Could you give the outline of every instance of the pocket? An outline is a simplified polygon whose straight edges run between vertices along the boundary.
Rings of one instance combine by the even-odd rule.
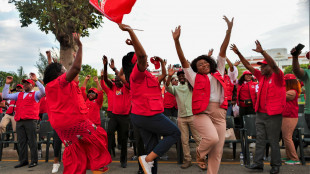
[[[149,98],[148,100],[151,112],[152,111],[161,111],[163,109],[163,105],[161,100],[158,96],[158,98],[153,97],[155,98]]]
[[[81,113],[86,114],[84,113],[88,113],[88,109],[86,105],[84,104],[80,104],[79,108],[80,112]]]
[[[146,77],[147,85],[149,88],[158,87],[159,85],[157,79],[154,77]]]

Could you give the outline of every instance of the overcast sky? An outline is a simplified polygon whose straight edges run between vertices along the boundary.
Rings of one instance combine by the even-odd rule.
[[[255,56],[259,55],[251,50],[256,47],[254,42],[257,38],[261,43],[264,49],[279,48],[286,48],[289,50],[300,42],[306,46],[303,51],[309,51],[309,0],[261,0],[257,1],[241,0],[197,0],[193,1],[183,0],[159,0],[155,1],[143,0],[138,0],[132,10],[131,14],[124,16],[123,23],[127,24],[134,28],[141,29],[145,31],[136,31],[137,36],[144,47],[149,57],[154,56],[159,56],[168,60],[168,64],[172,64],[179,63],[171,33],[176,26],[181,25],[182,29],[180,40],[184,52],[187,59],[191,60],[202,54],[206,54],[210,48],[214,48],[214,55],[218,55],[220,46],[224,38],[227,27],[226,23],[222,18],[225,14],[229,19],[235,17],[233,30],[230,43],[235,43],[244,56]],[[19,15],[13,4],[7,4],[8,0],[0,0],[0,71],[16,71],[19,66],[23,66],[27,74],[30,72],[38,72],[34,66],[39,57],[39,51],[45,54],[45,51],[54,47],[59,47],[59,43],[55,39],[54,35],[41,32],[35,24],[25,28],[20,28]],[[102,55],[104,54],[115,59],[117,67],[120,68],[122,57],[130,51],[133,51],[133,48],[125,44],[125,40],[129,37],[128,33],[120,30],[116,24],[105,18],[101,28],[90,31],[90,37],[80,39],[83,43],[83,64],[88,64],[100,71],[102,67],[101,60]],[[227,57],[234,61],[238,59],[232,51],[228,50]],[[153,64],[149,68],[154,69]]]

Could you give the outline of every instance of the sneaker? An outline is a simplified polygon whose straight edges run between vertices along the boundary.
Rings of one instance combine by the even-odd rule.
[[[300,161],[297,161],[289,160],[285,162],[285,164],[290,165],[300,165]]]
[[[139,156],[139,162],[141,165],[145,174],[152,174],[152,171],[151,170],[153,166],[154,162],[155,161],[150,162],[146,162],[145,157],[146,159],[146,155],[141,155],[143,156]]]
[[[57,173],[59,169],[60,165],[59,163],[54,163],[53,166],[52,173]]]
[[[284,162],[290,160],[289,158],[281,158],[281,161]]]
[[[183,169],[189,168],[192,164],[191,163],[191,161],[185,161],[181,166],[182,170]]]

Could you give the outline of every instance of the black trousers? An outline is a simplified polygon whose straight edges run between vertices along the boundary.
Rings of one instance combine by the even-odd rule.
[[[54,129],[53,131],[53,143],[54,153],[54,157],[58,157],[59,159],[60,155],[60,154],[62,146],[62,142],[57,133]]]
[[[129,126],[130,120],[129,115],[119,115],[113,114],[108,123],[108,149],[111,154],[111,150],[113,147],[113,139],[115,143],[115,131],[118,130],[119,132],[118,136],[120,136],[121,151],[120,162],[127,162],[127,148],[128,140]]]
[[[28,162],[28,148],[27,144],[28,144],[31,152],[31,162],[33,163],[37,163],[38,161],[38,156],[37,139],[36,132],[37,120],[21,120],[17,122],[16,123],[16,128],[18,143],[20,150],[19,155],[19,159],[20,163]]]

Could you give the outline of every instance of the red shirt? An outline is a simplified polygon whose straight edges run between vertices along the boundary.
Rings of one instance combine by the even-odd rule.
[[[297,92],[296,90],[292,90],[295,91],[296,95],[294,99],[289,101],[286,101],[286,105],[284,110],[282,114],[283,117],[294,118],[298,118],[298,108],[299,110],[298,101],[298,97],[299,97]]]
[[[43,97],[42,97],[40,101],[40,107],[39,111],[40,115],[42,113],[47,113],[47,112],[46,97],[47,96]]]
[[[66,72],[60,76],[47,84],[45,89],[46,95],[46,101],[48,106],[48,110],[49,120],[51,124],[54,129],[65,129],[80,122],[88,119],[87,115],[88,113],[88,108],[86,105],[80,89],[77,82],[73,81],[69,82],[66,79]]]
[[[247,83],[243,83],[241,87],[239,97],[240,95],[240,100],[244,100],[251,99],[249,87],[249,84]],[[244,103],[244,102],[240,102],[240,106],[242,107],[246,107],[249,106]]]
[[[146,70],[143,72],[138,71],[137,63],[134,67],[130,76],[130,85],[132,97],[132,113],[137,115],[146,116],[152,116],[164,112],[163,100],[161,92],[161,89],[158,80],[159,79]]]
[[[104,82],[104,80],[100,80],[101,86],[102,88],[105,92],[107,96],[108,102],[108,106],[107,111],[112,111],[113,109],[113,104],[114,94],[113,89],[112,91],[109,87],[108,88]]]
[[[165,90],[164,98],[163,103],[164,101],[164,108],[172,108],[177,106],[176,101],[176,99],[174,95],[166,91]]]
[[[86,93],[86,89],[85,87],[81,87],[82,94],[86,103],[86,107],[87,106],[89,110],[88,115],[88,119],[92,122],[97,126],[101,126],[100,114],[100,110],[103,103],[103,91],[98,91],[98,95],[97,98],[91,101],[88,98]]]
[[[130,114],[131,106],[131,97],[129,88],[129,84],[127,83],[128,84],[124,84],[122,88],[115,87],[117,86],[113,84],[112,90],[114,94],[113,103],[113,108],[112,112],[113,114],[122,115],[128,115]]]

